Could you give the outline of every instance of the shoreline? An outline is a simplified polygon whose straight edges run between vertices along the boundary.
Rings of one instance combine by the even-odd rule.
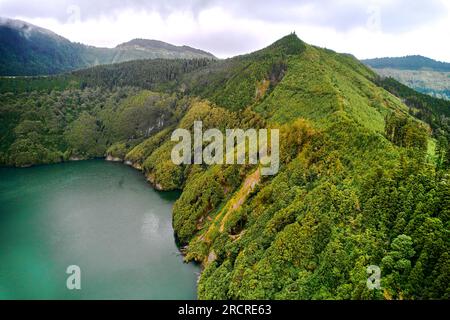
[[[151,188],[158,192],[167,192],[170,190],[164,190],[159,184],[155,184],[152,178],[146,175],[141,165],[133,162],[129,160],[125,160],[119,157],[114,157],[110,155],[100,157],[87,158],[79,157],[70,157],[69,159],[58,162],[51,163],[33,164],[18,167],[14,166],[0,165],[0,170],[1,168],[24,169],[28,169],[36,167],[54,165],[73,162],[80,162],[94,160],[101,160],[106,162],[117,163],[130,167],[135,170],[140,172]],[[187,261],[184,259],[186,256],[186,251],[187,245],[182,246],[179,241],[174,230],[173,234],[175,242],[179,252],[183,258],[183,263],[193,263],[199,265],[201,269],[200,274],[201,274],[204,268],[203,263],[195,260]],[[172,211],[172,219],[173,217],[173,209]],[[181,192],[184,190],[178,190]]]

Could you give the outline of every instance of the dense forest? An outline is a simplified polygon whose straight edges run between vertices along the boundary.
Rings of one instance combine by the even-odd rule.
[[[382,79],[353,57],[308,45],[292,33],[261,51],[224,60],[149,60],[97,67],[52,77],[0,79],[0,164],[19,166],[107,156],[127,163],[142,171],[159,190],[183,190],[173,210],[173,226],[186,260],[201,262],[203,269],[198,285],[198,296],[203,299],[450,299],[450,255],[449,236],[450,192],[449,108],[446,103],[410,91],[392,79]],[[173,144],[169,137],[174,128],[192,129],[195,120],[202,120],[204,129],[211,128],[278,128],[280,132],[280,171],[276,176],[262,177],[256,165],[174,165],[170,157]],[[380,266],[382,288],[372,290],[367,287],[368,265]]]
[[[409,113],[415,117],[429,124],[432,130],[432,134],[437,140],[444,138],[449,141],[450,137],[450,101],[436,98],[418,92],[400,83],[392,78],[381,78],[376,79],[376,83],[401,99],[409,108]]]

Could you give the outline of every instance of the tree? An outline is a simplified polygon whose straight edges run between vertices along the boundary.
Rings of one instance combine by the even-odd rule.
[[[407,289],[407,282],[409,274],[411,270],[411,258],[414,256],[415,252],[413,248],[413,240],[408,236],[403,234],[396,237],[391,244],[391,249],[382,260],[382,287],[388,292],[389,296],[396,298],[403,298]]]
[[[99,127],[97,121],[95,117],[86,112],[83,112],[78,119],[73,122],[70,126],[65,135],[66,140],[76,155],[88,157],[97,156],[103,156],[104,152],[104,148],[98,144],[100,138],[100,134]]]
[[[437,139],[436,148],[435,146],[436,162],[436,167],[438,170],[443,169],[447,166],[449,144],[445,136],[444,135],[440,135]]]

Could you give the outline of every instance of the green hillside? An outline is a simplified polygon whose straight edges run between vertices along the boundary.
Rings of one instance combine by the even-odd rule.
[[[61,76],[45,78],[0,80],[0,164],[19,166],[105,156],[122,160],[140,170],[155,187],[162,190],[183,190],[173,210],[173,226],[186,260],[197,260],[204,267],[198,285],[198,296],[202,299],[447,299],[450,293],[449,225],[450,197],[449,176],[450,160],[448,118],[439,107],[420,104],[421,109],[430,110],[442,120],[415,118],[417,112],[404,103],[401,91],[381,82],[375,73],[351,56],[308,45],[292,33],[263,50],[221,61],[192,60],[188,61],[152,60],[97,67]],[[274,176],[261,176],[256,165],[173,165],[170,156],[173,145],[169,138],[175,127],[191,129],[195,120],[202,120],[204,130],[211,128],[278,128],[280,132],[280,172]],[[381,268],[381,290],[369,290],[366,285],[369,264]],[[51,90],[52,81],[60,84],[57,90]]]

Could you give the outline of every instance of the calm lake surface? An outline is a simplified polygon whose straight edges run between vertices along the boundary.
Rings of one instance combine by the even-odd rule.
[[[0,299],[196,299],[196,283],[199,267],[194,264],[185,264],[176,246],[171,221],[172,206],[179,194],[157,192],[148,185],[141,173],[122,164],[95,160],[36,167],[24,169],[0,168]],[[81,270],[81,290],[68,290],[66,286],[67,275],[66,270],[69,265],[78,265]]]

